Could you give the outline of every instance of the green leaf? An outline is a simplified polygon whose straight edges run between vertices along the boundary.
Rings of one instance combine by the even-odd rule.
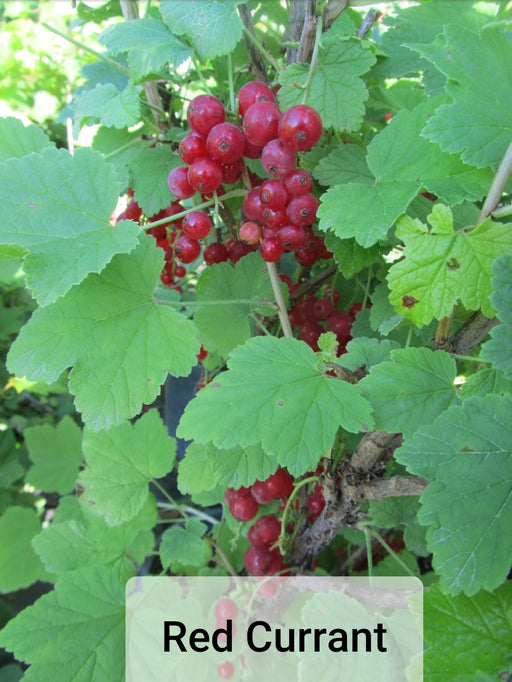
[[[333,252],[334,259],[339,266],[340,271],[346,279],[349,279],[362,270],[372,264],[379,255],[380,251],[378,246],[364,248],[352,238],[348,239],[341,239],[332,233],[325,234],[325,242],[327,249]]]
[[[398,313],[402,314],[420,327],[430,322],[433,318],[438,319],[451,315],[454,306],[459,301],[469,310],[481,309],[485,315],[492,317],[495,311],[489,299],[492,290],[491,270],[494,259],[512,246],[512,234],[508,225],[495,222],[489,218],[473,229],[454,230],[452,211],[444,205],[436,204],[429,218],[430,229],[420,221],[404,216],[397,223],[397,237],[405,243],[404,258],[391,266],[387,279],[391,291],[390,300]]]
[[[313,173],[314,177],[323,185],[331,187],[352,182],[371,185],[374,181],[374,177],[369,169],[365,159],[366,155],[366,148],[353,144],[341,144],[335,148],[320,160]]]
[[[171,33],[163,22],[152,18],[142,18],[112,25],[103,31],[98,40],[108,48],[111,54],[128,52],[128,64],[132,78],[139,80],[148,75],[159,72],[165,66],[175,70],[187,59],[193,55],[192,50],[185,45]]]
[[[30,320],[23,328],[10,350],[8,361],[13,373],[32,379],[43,379],[49,383],[56,380],[66,368],[74,366],[70,374],[70,390],[76,397],[76,405],[87,425],[94,429],[107,428],[139,413],[143,404],[151,404],[160,391],[160,387],[169,372],[177,376],[187,375],[196,361],[199,345],[193,324],[171,306],[159,305],[153,298],[153,291],[163,264],[163,254],[151,236],[141,235],[139,247],[132,253],[119,255],[98,275],[93,274],[55,303],[35,311]]]
[[[113,83],[104,83],[98,84],[91,90],[84,90],[77,99],[74,110],[75,118],[83,125],[91,125],[96,122],[108,127],[123,128],[133,126],[140,122],[141,116],[141,104],[140,100],[141,88],[130,81],[124,89],[120,91]]]
[[[361,76],[366,73],[375,62],[375,55],[359,40],[354,38],[342,39],[336,32],[336,21],[329,31],[323,36],[318,55],[318,61],[313,73],[307,98],[307,103],[318,111],[325,127],[333,127],[339,131],[356,131],[360,127],[365,109],[364,104],[368,97],[368,91]],[[308,64],[299,63],[291,65],[279,73],[279,81],[282,86],[278,96],[280,105],[283,110],[297,104],[301,103],[310,68]]]
[[[350,432],[372,429],[373,422],[369,406],[360,394],[359,387],[324,375],[318,367],[316,354],[303,342],[294,339],[267,337],[253,337],[243,346],[234,349],[228,363],[229,370],[221,374],[201,391],[188,405],[178,427],[178,436],[185,438],[192,438],[198,443],[211,442],[218,447],[227,449],[237,446],[244,447],[260,443],[266,452],[273,456],[295,476],[316,467],[318,461],[332,446],[335,434],[340,425]]]
[[[350,182],[333,187],[322,196],[318,213],[321,229],[326,232],[330,230],[343,239],[354,237],[362,246],[367,247],[386,237],[389,229],[405,210],[414,197],[425,188],[451,204],[457,204],[467,199],[478,200],[484,195],[492,180],[492,173],[488,170],[479,171],[462,163],[458,157],[441,152],[438,146],[421,137],[421,132],[426,122],[435,110],[441,98],[432,98],[420,104],[411,112],[405,110],[394,116],[386,128],[374,137],[368,147],[367,165],[375,179],[372,184],[368,184],[368,176],[363,176],[363,182]]]
[[[392,497],[387,499],[370,501],[369,513],[374,526],[378,528],[389,529],[405,527],[404,534],[404,541],[408,549],[418,556],[428,556],[429,552],[426,546],[425,539],[426,528],[419,523],[417,518],[419,506],[419,499],[415,496],[408,497],[403,496],[399,497]]]
[[[415,49],[425,58],[429,60],[447,77],[446,92],[454,101],[440,107],[426,125],[424,133],[430,140],[439,144],[445,151],[460,154],[464,162],[483,168],[490,166],[496,169],[506,151],[512,136],[512,125],[510,119],[510,112],[512,105],[512,75],[506,65],[512,61],[512,44],[502,27],[488,27],[478,34],[457,23],[445,27],[444,32],[434,43],[418,46],[410,45],[411,49]],[[489,97],[489,76],[492,72],[494,81],[499,84],[499,97]]]
[[[508,378],[512,380],[512,355],[511,351],[512,335],[512,254],[508,253],[500,256],[495,260],[492,266],[492,285],[494,290],[491,296],[491,303],[496,308],[498,317],[502,324],[491,329],[490,334],[491,338],[482,346],[481,355],[482,359],[492,363],[495,368],[503,370]]]
[[[271,457],[259,446],[236,447],[227,450],[219,449],[210,443],[199,445],[192,443],[187,450],[186,456],[180,464],[178,472],[178,484],[182,493],[195,494],[213,489],[218,486],[224,489],[231,487],[237,489],[243,486],[248,487],[257,480],[265,480],[276,471],[277,465],[275,458]]]
[[[41,153],[45,148],[54,146],[47,136],[41,129],[34,125],[25,126],[19,118],[11,117],[0,118],[0,163],[12,158],[21,158],[32,152],[37,153]]]
[[[173,34],[179,36],[184,35],[188,38],[201,60],[203,61],[232,52],[242,36],[243,24],[235,8],[244,0],[194,0],[193,4],[186,0],[160,0],[160,12],[165,22]]]
[[[13,431],[11,428],[0,432],[0,488],[8,488],[17,480],[23,476],[24,472],[24,468],[20,460],[20,451],[17,447]]]
[[[87,465],[79,480],[84,489],[84,497],[96,513],[103,515],[108,525],[114,526],[133,519],[145,505],[149,494],[148,484],[151,479],[162,477],[169,473],[174,465],[176,448],[175,440],[169,437],[167,431],[156,410],[150,410],[133,424],[127,422],[108,431],[97,432],[85,431],[83,447]]]
[[[115,169],[122,189],[127,189],[131,180],[129,168],[132,163],[143,150],[150,146],[151,140],[142,139],[141,130],[136,130],[131,132],[126,129],[121,130],[100,126],[94,136],[92,143],[92,148],[102,153],[102,154]]]
[[[504,395],[508,393],[512,395],[512,380],[507,377],[504,372],[491,368],[485,368],[469,376],[466,381],[462,385],[460,391],[460,395],[462,399],[474,396],[485,396],[489,394],[493,394]]]
[[[67,151],[48,148],[41,155],[31,154],[20,160],[13,159],[0,165],[0,198],[3,208],[3,230],[0,238],[3,243],[16,243],[31,250],[24,263],[28,284],[40,304],[48,304],[64,294],[75,284],[79,283],[91,272],[100,272],[116,253],[131,251],[137,243],[138,226],[129,221],[120,222],[114,229],[110,223],[110,216],[116,205],[118,197],[118,185],[114,171],[96,152],[86,148],[80,149],[72,157]]]
[[[370,374],[361,380],[360,385],[363,394],[373,407],[376,428],[392,432],[401,432],[412,434],[420,425],[429,424],[440,414],[449,407],[456,398],[454,383],[456,375],[456,367],[454,359],[444,351],[434,351],[424,348],[408,348],[391,351],[392,360],[375,365],[371,370]]]
[[[157,520],[157,512],[154,498],[148,498],[142,512],[129,522],[113,528],[108,526],[103,518],[96,515],[83,504],[76,502],[76,517],[62,522],[53,521],[50,527],[35,537],[32,544],[48,571],[52,573],[63,574],[88,566],[104,566],[122,582],[133,576],[135,572],[132,561],[134,550],[139,558],[140,548],[144,549],[142,559],[151,552],[155,540],[151,531]]]
[[[348,352],[343,354],[339,360],[340,364],[349,369],[354,370],[359,367],[363,367],[368,371],[375,365],[390,359],[391,351],[399,347],[397,341],[385,340],[380,341],[374,338],[358,337],[349,341],[346,347]]]
[[[271,315],[277,311],[274,305],[266,305],[262,302],[274,302],[274,296],[267,268],[259,253],[252,253],[239,260],[235,267],[228,263],[220,263],[204,269],[199,277],[196,291],[198,303],[205,303],[204,307],[199,307],[194,316],[194,321],[199,331],[203,345],[209,350],[217,351],[222,356],[227,356],[232,349],[246,342],[252,334],[255,324],[250,314]]]
[[[512,539],[508,530],[512,522],[512,481],[510,475],[512,460],[512,430],[510,424],[512,396],[489,395],[485,397],[467,398],[462,407],[454,405],[431,424],[421,426],[412,438],[407,438],[403,446],[395,452],[395,458],[412,473],[423,476],[431,481],[421,498],[420,523],[429,526],[427,537],[428,548],[434,554],[433,565],[441,578],[440,587],[447,593],[464,592],[471,595],[482,589],[493,590],[506,579],[512,560]]]
[[[207,525],[196,518],[191,518],[186,521],[185,527],[174,526],[166,530],[162,536],[160,548],[160,557],[163,568],[172,567],[176,564],[190,566],[202,566],[207,564],[211,557],[212,553],[212,546],[205,540],[201,537],[207,532]]]
[[[32,539],[41,531],[41,523],[34,509],[26,507],[10,506],[0,518],[0,535],[2,539],[0,546],[0,593],[6,593],[28,587],[38,580],[44,579],[46,575],[43,565],[31,546]]]
[[[10,651],[14,652],[17,658],[31,665],[23,679],[29,682],[60,682],[96,680],[108,680],[112,682],[123,682],[124,678],[125,601],[124,586],[104,567],[88,567],[62,576],[57,583],[54,591],[41,597],[34,605],[27,608],[8,624],[0,635],[0,644]]]
[[[372,328],[384,336],[386,336],[402,322],[403,316],[396,313],[393,307],[389,301],[389,291],[386,282],[380,282],[374,290],[371,297],[370,322]]]
[[[424,606],[425,639],[428,646],[425,652],[425,671],[426,679],[436,682],[466,682],[471,679],[499,680],[501,671],[509,670],[512,663],[512,583],[509,581],[492,593],[482,591],[470,598],[464,595],[450,596],[443,594],[438,585],[434,585],[425,593]],[[490,677],[476,677],[476,671],[487,673]]]
[[[169,206],[173,198],[167,183],[167,176],[172,169],[183,164],[178,155],[173,152],[169,145],[157,145],[156,147],[143,150],[137,156],[128,166],[133,174],[133,182],[134,196],[146,216],[150,217],[162,209]]]
[[[61,494],[67,494],[74,489],[80,465],[82,461],[81,442],[81,430],[75,423],[70,416],[66,416],[54,427],[47,424],[30,427],[24,430],[24,437],[33,465],[26,475],[26,483],[46,492],[57,492]]]

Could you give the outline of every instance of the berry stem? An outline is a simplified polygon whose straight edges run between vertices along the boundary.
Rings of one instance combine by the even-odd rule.
[[[300,104],[306,104],[310,89],[314,73],[316,69],[318,58],[318,51],[321,40],[323,25],[323,16],[318,16],[317,23],[314,47],[307,79],[304,88],[303,96]]]
[[[286,535],[287,517],[292,504],[301,488],[312,482],[317,482],[320,478],[317,474],[306,478],[297,483],[287,500],[283,513],[281,522],[282,526],[280,535],[277,541],[277,545],[284,556],[283,545]]]
[[[215,205],[217,199],[215,197],[209,200],[208,200],[174,215],[157,221],[152,222],[142,226],[143,229],[147,229],[172,222],[184,217],[192,211],[199,210]],[[241,190],[234,190],[222,196],[222,201],[235,197],[244,196],[248,192]]]
[[[373,577],[373,561],[371,541],[371,533],[370,529],[366,526],[365,526],[360,529],[363,531],[365,538],[365,542],[367,558],[368,571],[368,575],[370,578]]]
[[[274,262],[268,262],[267,267],[277,305],[278,313],[283,330],[283,335],[288,338],[293,338],[293,333],[281,289],[281,281],[278,275],[276,265]]]
[[[413,577],[417,577],[406,564],[402,561],[398,555],[389,545],[379,533],[372,528],[368,527],[367,530],[369,535],[377,540],[386,550],[403,569],[409,575]]]

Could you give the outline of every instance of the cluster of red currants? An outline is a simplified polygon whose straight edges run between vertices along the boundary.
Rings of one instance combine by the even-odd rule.
[[[289,318],[292,326],[299,328],[298,338],[306,342],[313,350],[318,351],[318,340],[321,334],[331,330],[336,336],[338,343],[338,357],[346,351],[346,346],[351,338],[351,329],[357,314],[362,308],[362,303],[358,302],[351,306],[347,312],[337,308],[340,298],[339,292],[327,286],[323,296],[319,297],[312,293],[308,293],[297,299],[289,311]]]
[[[179,286],[176,280],[185,276],[186,268],[177,261],[175,250],[173,245],[178,238],[183,228],[183,220],[180,219],[164,223],[152,228],[148,228],[146,232],[155,238],[158,247],[162,248],[165,254],[165,262],[160,277],[163,284],[170,287]],[[132,220],[140,224],[143,216],[143,211],[133,196],[133,192],[129,190],[128,195],[130,199],[124,211],[117,216],[115,223],[124,220]],[[186,209],[177,201],[173,201],[170,205],[147,219],[148,224],[170,218]]]
[[[254,519],[258,512],[260,505],[264,505],[276,500],[286,500],[291,494],[294,488],[293,478],[286,469],[280,468],[264,481],[257,481],[249,487],[242,487],[238,489],[228,488],[225,493],[225,500],[232,515],[237,520],[246,522]],[[283,558],[279,550],[275,545],[281,533],[281,522],[275,515],[267,515],[259,518],[248,530],[248,538],[251,544],[244,556],[244,564],[249,574],[255,576],[271,576],[286,568],[283,562]]]
[[[323,129],[320,115],[308,105],[294,105],[282,113],[276,103],[273,91],[265,83],[254,81],[243,86],[238,93],[238,110],[243,129],[234,123],[226,122],[226,114],[222,101],[211,95],[198,95],[190,103],[186,113],[190,131],[180,143],[178,153],[185,165],[173,169],[168,175],[168,185],[172,194],[180,201],[199,193],[208,199],[215,191],[219,196],[224,193],[223,184],[235,184],[243,178],[247,187],[259,185],[248,191],[243,203],[243,210],[246,220],[242,223],[238,240],[228,245],[216,241],[205,248],[204,257],[207,264],[230,260],[234,262],[251,250],[259,248],[265,261],[277,261],[285,251],[294,251],[299,264],[310,266],[320,258],[330,257],[323,244],[323,239],[314,235],[311,226],[316,219],[318,201],[312,192],[313,182],[307,171],[296,168],[296,152],[309,150],[319,141]],[[182,232],[173,246],[176,257],[183,263],[192,262],[200,253],[199,241],[209,234],[212,223],[207,215],[199,211],[192,211],[183,219]],[[272,179],[262,180],[246,170],[244,157],[250,159],[261,158],[262,166]]]

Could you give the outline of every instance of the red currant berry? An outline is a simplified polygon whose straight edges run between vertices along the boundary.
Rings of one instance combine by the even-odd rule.
[[[142,213],[142,209],[134,198],[132,198],[126,207],[124,214],[124,218],[138,222],[141,217]]]
[[[245,493],[245,489],[243,492],[235,491],[235,494],[228,506],[231,514],[235,519],[244,522],[252,520],[256,515],[259,509],[259,505],[252,495],[251,493]]]
[[[278,131],[279,137],[283,142],[296,151],[306,151],[312,148],[319,140],[322,134],[323,127],[321,119],[318,113],[311,107],[307,105],[297,105],[289,108],[283,115],[279,123]]]
[[[166,286],[171,286],[174,282],[172,273],[168,273],[166,269],[163,269],[160,275],[160,279],[162,283]]]
[[[280,241],[277,237],[268,237],[263,239],[260,249],[261,255],[264,261],[269,262],[276,262],[282,256],[283,252],[283,247]]]
[[[284,208],[290,197],[283,181],[276,179],[268,179],[263,182],[259,189],[259,195],[262,203],[270,208],[275,210]]]
[[[268,491],[273,495],[273,499],[281,499],[289,497],[293,491],[294,487],[293,479],[287,470],[283,468],[279,468],[275,473],[268,477],[265,483]]]
[[[264,83],[260,81],[252,81],[242,86],[237,96],[239,104],[239,113],[243,118],[250,106],[257,102],[266,101],[273,103],[275,102],[275,98],[271,89]]]
[[[242,157],[245,144],[245,140],[244,135],[238,127],[231,123],[221,123],[214,126],[208,134],[206,145],[207,155],[214,160],[220,163],[227,164],[233,163]]]
[[[245,142],[243,156],[252,159],[256,159],[260,158],[262,149],[261,147],[251,144],[244,135],[245,139]]]
[[[279,139],[273,139],[265,145],[262,151],[261,159],[264,170],[271,176],[281,178],[287,175],[296,165],[296,153],[286,145]]]
[[[213,126],[219,123],[225,122],[225,110],[221,101],[217,98],[211,95],[199,95],[192,100],[189,105],[187,111],[187,119],[190,126],[197,132],[206,137]]]
[[[277,106],[271,102],[265,101],[261,101],[252,105],[247,111],[244,117],[244,132],[247,139],[251,144],[257,147],[262,148],[269,142],[277,137],[278,126],[281,116],[281,112]]]
[[[306,504],[308,509],[310,513],[310,520],[313,524],[320,515],[325,507],[325,500],[323,492],[323,488],[320,483],[316,485],[312,493],[308,496]]]
[[[178,153],[183,162],[189,165],[196,159],[206,155],[206,141],[204,137],[192,129],[179,144]]]
[[[278,229],[276,235],[283,245],[283,250],[286,252],[292,251],[301,247],[305,240],[306,233],[302,226],[291,224],[286,224]]]
[[[326,323],[327,329],[335,333],[339,343],[344,346],[351,339],[351,329],[353,321],[352,317],[347,313],[341,310],[335,312],[330,316],[327,319]]]
[[[234,666],[230,661],[226,661],[218,665],[217,669],[218,675],[221,679],[229,679],[233,676],[234,672]]]
[[[236,603],[232,600],[228,598],[221,598],[215,605],[214,610],[214,614],[217,622],[224,622],[228,620],[235,620],[238,614],[238,607]]]
[[[300,341],[301,340],[308,344],[315,352],[319,351],[318,342],[319,337],[325,330],[316,322],[307,322],[302,328],[298,337]]]
[[[323,299],[317,299],[314,303],[313,310],[315,318],[319,320],[323,320],[328,318],[334,311],[334,303],[328,298]]]
[[[188,169],[188,181],[191,187],[202,194],[212,192],[218,188],[222,181],[222,170],[219,164],[215,161],[207,157],[202,157],[195,160]]]
[[[174,271],[175,273],[175,277],[180,278],[184,277],[185,276],[187,271],[185,267],[177,264]]]
[[[246,221],[240,226],[239,233],[239,237],[241,241],[249,245],[256,244],[260,241],[261,237],[261,228],[256,222],[252,221]]]
[[[348,313],[354,321],[356,316],[361,310],[362,310],[363,306],[362,302],[357,302],[352,305],[348,312]],[[370,306],[368,302],[365,307],[370,309]]]
[[[302,169],[293,169],[284,179],[284,183],[287,190],[291,195],[301,195],[310,192],[313,188],[313,181],[309,173]]]
[[[287,213],[290,221],[295,224],[305,226],[312,225],[316,220],[319,203],[318,199],[312,193],[308,193],[297,196],[294,196],[287,205]]]
[[[242,203],[242,210],[245,216],[250,220],[255,220],[261,222],[263,207],[259,194],[259,189],[251,189],[245,196]]]
[[[211,229],[211,220],[206,214],[200,211],[192,211],[185,216],[182,225],[184,234],[192,239],[198,240],[202,239],[208,235]]]
[[[269,547],[278,541],[281,531],[281,522],[273,515],[267,515],[259,518],[249,529],[247,537],[250,543],[254,545],[265,546]]]
[[[287,220],[287,215],[284,209],[279,210],[274,210],[268,207],[264,206],[261,216],[261,220],[265,226],[269,227],[275,231],[286,224]]]
[[[222,174],[222,182],[226,184],[234,184],[240,181],[242,178],[245,165],[242,159],[240,159],[230,164],[221,164]]]
[[[185,166],[181,166],[171,170],[168,176],[167,181],[170,192],[179,200],[183,200],[189,198],[194,195],[196,191],[190,184],[188,180],[188,168]]]
[[[211,265],[216,264],[222,262],[226,262],[228,259],[228,251],[222,243],[218,242],[213,242],[207,246],[204,250],[203,255],[205,261],[207,265]]]
[[[266,481],[262,481],[256,480],[251,486],[251,493],[255,500],[260,504],[267,504],[274,499],[271,492],[267,490]]]
[[[276,548],[271,550],[266,547],[251,545],[245,553],[243,561],[246,568],[249,574],[255,576],[267,576],[274,575],[283,568],[282,556]]]
[[[235,264],[243,257],[252,252],[253,248],[251,245],[240,240],[236,240],[230,247],[228,251],[230,261]]]
[[[178,260],[183,263],[191,263],[200,255],[201,247],[198,241],[182,234],[176,241],[174,245],[174,250]]]

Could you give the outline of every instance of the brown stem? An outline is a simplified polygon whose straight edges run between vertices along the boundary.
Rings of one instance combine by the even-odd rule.
[[[499,323],[498,318],[488,318],[478,311],[449,339],[446,350],[457,355],[466,355],[485,338],[491,329]]]
[[[341,13],[347,8],[349,4],[348,0],[329,0],[326,8],[324,12],[324,30],[328,30],[332,24]]]
[[[284,38],[286,42],[295,43],[299,43],[303,29],[305,16],[304,13],[304,4],[303,0],[290,0],[290,7],[288,17],[288,23],[286,32]],[[289,65],[298,61],[298,47],[288,45],[286,51],[286,64]]]
[[[250,69],[256,80],[259,80],[268,84],[269,80],[267,74],[264,59],[252,41],[244,34],[244,38],[250,62]],[[241,19],[246,29],[252,36],[256,37],[255,29],[250,9],[248,3],[244,3],[237,8]]]
[[[315,43],[317,22],[316,9],[316,4],[315,0],[305,0],[305,16],[297,56],[297,61],[299,62],[310,63],[313,54]]]
[[[401,438],[399,434],[392,434],[382,431],[373,431],[364,435],[352,456],[351,461],[351,467],[355,472],[362,473],[367,473],[373,470],[389,449],[393,445],[397,446],[401,442]],[[395,439],[400,439],[396,445],[394,443]]]
[[[338,266],[333,264],[314,277],[304,282],[294,293],[291,297],[294,300],[296,300],[308,292],[314,291],[321,287],[321,286],[337,272]]]
[[[424,491],[429,482],[425,479],[417,476],[393,476],[395,477],[375,479],[359,485],[359,490],[365,500],[375,500],[401,496],[420,496]]]
[[[378,10],[371,9],[368,12],[362,22],[357,32],[357,37],[363,39],[364,39],[370,30],[373,25],[382,15]]]

